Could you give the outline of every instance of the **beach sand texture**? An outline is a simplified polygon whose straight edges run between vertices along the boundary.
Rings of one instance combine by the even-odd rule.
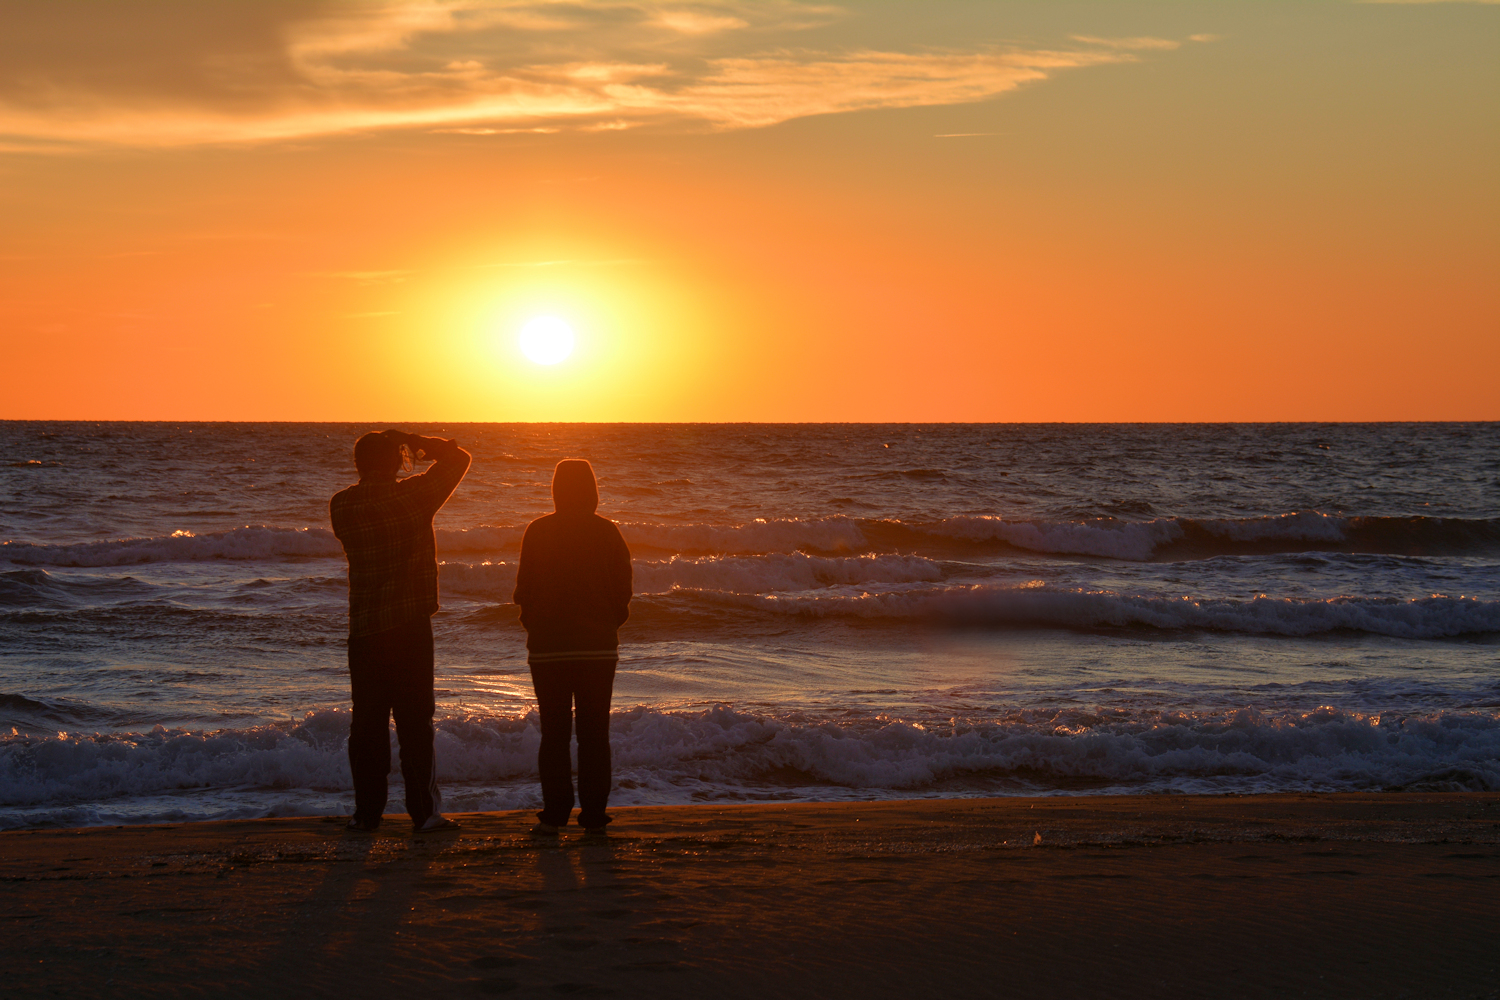
[[[604,841],[569,832],[553,843],[528,836],[528,814],[467,814],[462,833],[411,838],[404,816],[390,817],[377,835],[351,834],[329,818],[245,820],[190,825],[19,831],[0,834],[8,932],[0,940],[0,996],[438,996],[893,997],[945,995],[993,997],[1500,997],[1500,794],[1457,793],[1230,796],[1145,796],[626,808]]]

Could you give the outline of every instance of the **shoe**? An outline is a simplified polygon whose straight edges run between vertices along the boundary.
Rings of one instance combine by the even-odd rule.
[[[439,814],[435,813],[420,825],[414,827],[414,833],[424,833],[444,831],[456,831],[460,829],[460,824]]]
[[[534,836],[557,836],[560,832],[559,827],[545,822],[539,822],[529,830],[530,834]]]
[[[584,814],[580,812],[578,821],[580,826],[588,832],[602,833],[607,825],[613,822],[613,817],[607,814],[589,815],[586,820]]]
[[[373,832],[378,829],[380,823],[380,819],[372,820],[364,820],[357,817],[350,817],[345,828],[350,831],[369,832]]]
[[[608,831],[606,826],[597,826],[595,827],[588,827],[584,828],[584,836],[593,839],[598,838],[600,839],[608,837]]]

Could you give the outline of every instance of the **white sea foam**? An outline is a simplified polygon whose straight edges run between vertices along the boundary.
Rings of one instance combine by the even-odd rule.
[[[1272,717],[1253,711],[1166,715],[1155,713],[1026,712],[1013,718],[929,726],[875,717],[852,723],[778,719],[720,707],[700,712],[666,712],[642,707],[616,712],[611,719],[617,804],[700,801],[705,798],[821,798],[1058,791],[1217,791],[1360,790],[1394,788],[1500,790],[1500,719],[1493,714],[1446,713],[1429,716],[1369,716],[1332,709]],[[0,827],[120,816],[127,801],[137,822],[187,814],[199,818],[256,811],[221,790],[252,792],[262,814],[284,810],[288,801],[337,803],[350,784],[345,749],[348,713],[324,710],[296,724],[214,733],[165,731],[107,737],[0,738]],[[513,808],[535,800],[534,767],[539,736],[534,712],[522,717],[466,717],[439,720],[437,742],[439,777],[463,808]],[[195,806],[179,797],[196,791],[207,797]],[[141,804],[163,802],[154,813]]]
[[[783,614],[872,618],[926,618],[967,624],[1032,624],[1067,628],[1144,627],[1305,636],[1342,629],[1401,638],[1427,639],[1500,632],[1500,603],[1442,596],[1406,600],[1350,597],[1321,600],[1260,597],[1249,600],[1174,598],[1123,595],[1102,591],[1070,590],[1037,584],[1014,587],[979,585],[854,594],[735,594],[700,590],[689,595],[698,600]]]

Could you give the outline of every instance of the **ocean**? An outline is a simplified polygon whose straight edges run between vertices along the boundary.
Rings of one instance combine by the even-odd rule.
[[[436,519],[442,608],[436,617],[438,766],[447,811],[535,808],[538,727],[511,586],[524,525],[550,509],[550,469],[564,456],[590,459],[600,479],[601,513],[619,522],[633,553],[636,596],[623,638],[612,725],[617,805],[998,795],[1500,789],[1500,424],[1210,425],[405,425],[404,430],[455,437],[475,455],[471,472]],[[326,514],[329,496],[355,480],[350,447],[359,433],[387,425],[0,422],[0,828],[348,813],[345,566]]]

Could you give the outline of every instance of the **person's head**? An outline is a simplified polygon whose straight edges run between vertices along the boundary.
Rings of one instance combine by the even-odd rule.
[[[591,514],[596,510],[599,498],[596,480],[590,464],[587,460],[569,459],[559,462],[555,468],[552,484],[552,493],[556,510],[560,513],[582,513]]]
[[[399,444],[389,436],[378,432],[363,434],[356,442],[354,448],[354,458],[361,480],[377,481],[394,480],[403,463],[403,458]]]

